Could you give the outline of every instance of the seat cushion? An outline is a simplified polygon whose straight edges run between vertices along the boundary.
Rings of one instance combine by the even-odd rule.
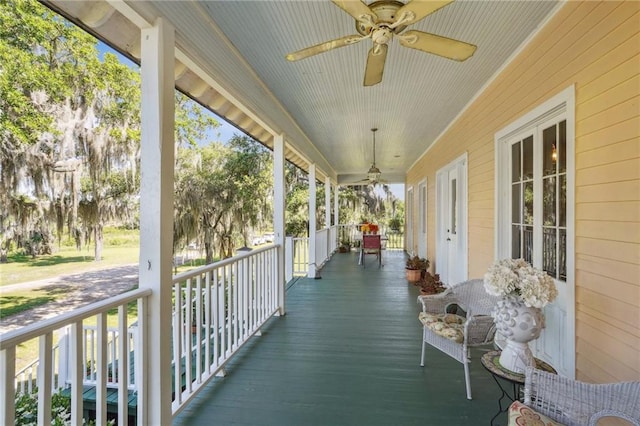
[[[508,426],[563,426],[562,424],[555,421],[546,416],[539,413],[519,401],[514,401],[509,408],[509,421]]]
[[[464,340],[464,326],[465,318],[459,316],[454,314],[434,314],[423,312],[419,313],[419,319],[423,326],[429,329],[440,336],[451,340],[458,343],[462,343]]]

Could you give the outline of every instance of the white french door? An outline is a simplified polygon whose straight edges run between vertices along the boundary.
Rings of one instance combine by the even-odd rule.
[[[496,254],[498,258],[523,258],[535,267],[545,271],[554,278],[559,294],[557,300],[545,307],[546,327],[539,338],[532,345],[533,354],[554,366],[559,373],[573,378],[575,374],[575,304],[573,266],[573,219],[574,215],[573,202],[574,171],[573,160],[573,115],[566,106],[573,103],[564,98],[555,99],[555,103],[542,105],[548,109],[538,109],[496,135],[498,192],[497,211],[498,218]]]
[[[436,223],[436,272],[440,274],[441,280],[448,285],[452,285],[467,279],[467,234],[466,230],[467,214],[467,160],[465,154],[436,173],[436,206],[437,210]]]

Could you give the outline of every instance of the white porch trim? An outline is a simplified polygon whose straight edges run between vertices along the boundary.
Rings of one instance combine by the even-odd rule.
[[[273,216],[275,245],[278,245],[277,266],[278,292],[278,298],[279,314],[283,316],[286,312],[285,305],[285,289],[286,285],[285,270],[285,177],[284,169],[285,163],[285,149],[284,136],[281,134],[274,136],[273,163],[274,193],[274,211]]]

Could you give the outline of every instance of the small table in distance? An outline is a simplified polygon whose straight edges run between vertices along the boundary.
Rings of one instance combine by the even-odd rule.
[[[491,425],[493,426],[496,419],[501,413],[507,412],[511,403],[520,399],[522,387],[524,386],[525,380],[524,374],[519,374],[505,368],[498,362],[502,351],[490,351],[482,356],[481,361],[484,368],[489,371],[502,392],[498,401],[499,411],[491,420]],[[542,360],[535,358],[536,368],[545,371],[557,374],[556,370],[551,366]],[[503,399],[507,397],[507,402],[503,409]]]

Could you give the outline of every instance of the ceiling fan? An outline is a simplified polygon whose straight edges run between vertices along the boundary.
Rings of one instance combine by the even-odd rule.
[[[383,183],[387,181],[380,179],[381,173],[380,169],[376,166],[375,155],[375,132],[379,129],[375,128],[370,129],[373,133],[373,162],[367,173],[367,178],[358,181],[358,183],[363,182],[367,182],[368,184],[375,185],[378,183]]]
[[[477,47],[468,43],[429,33],[413,30],[402,33],[406,27],[419,21],[453,1],[437,1],[411,0],[405,4],[395,0],[384,0],[376,1],[368,5],[360,0],[332,0],[332,2],[356,19],[356,29],[360,35],[356,34],[343,37],[322,43],[288,54],[285,58],[290,61],[295,61],[341,47],[357,43],[367,38],[371,38],[374,46],[369,50],[364,77],[364,86],[372,86],[381,82],[389,43],[395,35],[399,39],[400,45],[458,61],[464,61],[473,55]]]

